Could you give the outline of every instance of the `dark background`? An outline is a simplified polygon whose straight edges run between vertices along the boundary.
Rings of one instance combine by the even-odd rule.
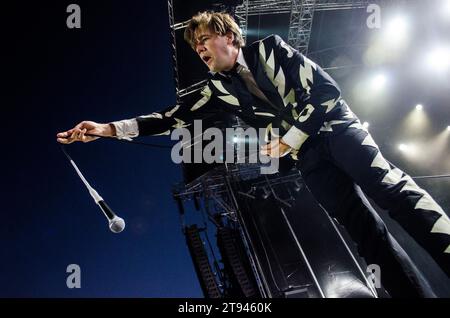
[[[82,29],[68,29],[66,25],[66,8],[72,1],[46,1],[11,3],[2,7],[2,73],[3,77],[2,94],[2,200],[0,234],[0,297],[203,297],[181,230],[177,209],[170,192],[171,185],[182,180],[181,170],[171,162],[169,149],[152,149],[102,140],[93,143],[70,145],[68,150],[86,177],[116,212],[127,221],[125,232],[117,235],[110,232],[105,220],[56,143],[56,133],[71,128],[82,120],[108,122],[150,113],[176,103],[173,77],[167,4],[166,0],[102,1],[77,1],[81,8]],[[449,41],[449,28],[432,22],[434,13],[427,6],[413,5],[401,8],[415,17],[414,43],[400,62],[377,66],[363,66],[329,71],[342,87],[343,94],[356,114],[371,123],[370,130],[387,158],[412,175],[441,174],[449,171],[450,154],[448,144],[439,156],[431,153],[428,165],[409,162],[397,149],[398,141],[409,137],[399,127],[401,121],[418,102],[426,105],[432,124],[424,138],[432,138],[450,124],[450,101],[449,77],[440,78],[421,74],[414,68],[422,63],[420,56],[432,43]],[[335,65],[337,58],[355,64],[364,64],[361,58],[372,34],[365,26],[366,14],[364,10],[316,13],[310,47],[311,57],[325,67]],[[394,80],[389,81],[389,94],[381,98],[355,98],[355,86],[369,73],[387,69]],[[449,204],[450,179],[420,182],[448,212]],[[66,267],[73,263],[81,266],[81,289],[67,289],[66,284]],[[388,225],[398,232],[400,241],[413,253],[419,248],[387,218]],[[261,37],[266,33],[280,33],[280,20],[272,30],[254,17],[252,22],[265,30],[252,30]],[[428,268],[429,258],[419,253],[414,256],[422,268]],[[171,145],[168,138],[148,137],[143,141]],[[441,274],[432,263],[431,278],[438,282]],[[417,133],[413,127],[407,132],[412,135]],[[322,50],[331,47],[342,47],[337,50]],[[357,91],[364,96],[364,88]]]
[[[149,113],[175,103],[166,0],[151,1],[77,1],[81,8],[82,29],[67,29],[66,22],[68,1],[37,1],[20,3],[1,9],[7,18],[3,21],[8,45],[3,47],[8,59],[4,60],[7,71],[6,101],[2,106],[7,134],[2,153],[2,214],[0,260],[0,296],[9,297],[161,297],[202,296],[181,230],[178,214],[170,194],[171,185],[181,180],[181,170],[170,161],[170,149],[155,150],[107,141],[69,145],[68,151],[86,177],[108,203],[127,223],[126,231],[117,235],[110,232],[105,219],[56,143],[56,133],[71,128],[82,120],[107,122]],[[66,266],[73,263],[81,265],[81,290],[66,288]],[[147,138],[147,142],[170,143],[168,139]]]

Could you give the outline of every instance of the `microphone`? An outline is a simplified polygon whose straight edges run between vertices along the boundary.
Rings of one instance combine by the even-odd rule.
[[[115,233],[119,233],[122,232],[125,227],[125,221],[121,218],[116,215],[106,203],[103,199],[97,202],[97,203],[107,218],[109,222],[109,227],[111,231]]]
[[[120,217],[116,215],[94,188],[90,186],[90,185],[84,177],[79,169],[75,163],[65,150],[62,145],[62,150],[74,168],[78,175],[85,185],[93,199],[100,208],[108,220],[110,230],[114,233],[119,233],[123,231],[125,227],[125,221]]]

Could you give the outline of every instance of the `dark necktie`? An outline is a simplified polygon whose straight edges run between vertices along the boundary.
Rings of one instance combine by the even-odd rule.
[[[270,105],[276,109],[276,106],[273,105],[259,88],[253,76],[249,70],[241,64],[237,64],[236,71],[237,74],[241,77],[245,84],[247,88],[252,94],[260,99],[264,102]]]
[[[247,68],[243,66],[238,63],[236,63],[232,70],[223,73],[231,78],[231,80],[235,89],[244,114],[250,116],[254,116],[253,106],[259,106],[267,109],[267,108],[277,109],[268,99],[264,94],[258,87],[256,82],[251,73]]]
[[[247,116],[254,116],[253,107],[255,103],[254,99],[251,93],[247,87],[245,82],[242,77],[238,74],[237,69],[238,64],[236,64],[234,68],[230,71],[224,73],[229,76],[235,89],[239,102],[242,108],[242,113]]]

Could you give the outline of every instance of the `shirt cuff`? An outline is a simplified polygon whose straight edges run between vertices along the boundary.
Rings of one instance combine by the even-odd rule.
[[[117,121],[110,123],[114,125],[116,132],[116,137],[119,139],[123,139],[130,140],[135,137],[139,136],[139,131],[138,124],[136,119],[129,119],[125,120]]]
[[[299,150],[302,145],[307,139],[310,136],[294,126],[293,125],[288,131],[282,138],[282,141],[293,149],[295,150]]]

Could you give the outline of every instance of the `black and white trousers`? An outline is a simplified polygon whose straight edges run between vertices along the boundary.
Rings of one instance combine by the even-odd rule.
[[[412,178],[386,160],[368,131],[358,121],[341,131],[330,134],[322,134],[309,138],[301,148],[297,165],[308,188],[322,207],[346,229],[358,247],[358,251],[368,264],[379,264],[382,274],[382,284],[396,296],[407,296],[412,286],[419,290],[419,296],[432,296],[425,291],[428,285],[408,256],[388,231],[383,221],[367,200],[364,194],[371,198],[379,207],[389,211],[389,215],[395,220],[427,251],[450,278],[450,219],[443,210],[428,193],[417,185]]]

